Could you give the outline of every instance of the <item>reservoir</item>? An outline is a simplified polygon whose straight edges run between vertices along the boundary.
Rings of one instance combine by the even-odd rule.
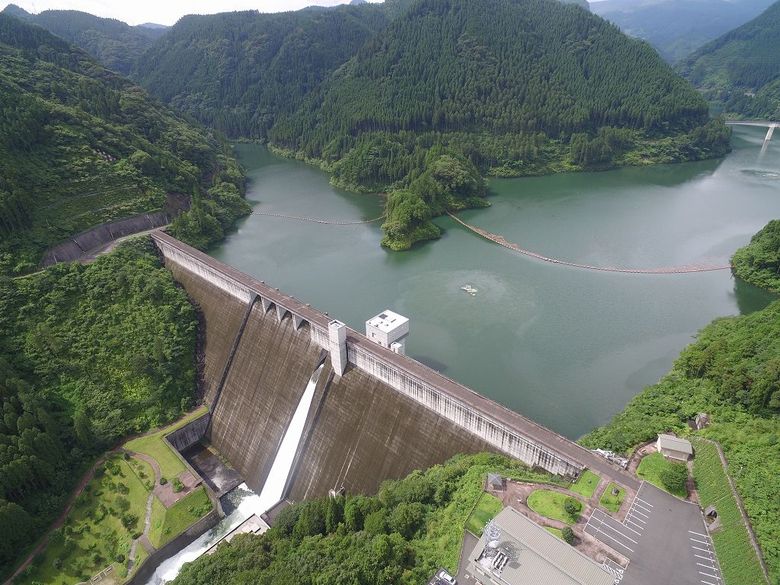
[[[697,331],[716,317],[750,312],[764,307],[776,297],[734,280],[729,271],[653,275],[598,272],[542,262],[483,240],[445,216],[436,220],[445,235],[406,252],[389,252],[380,247],[381,222],[352,225],[326,225],[259,214],[268,213],[349,222],[374,219],[383,213],[379,196],[351,194],[331,187],[328,175],[301,162],[278,158],[259,145],[235,145],[250,180],[247,195],[256,210],[211,255],[324,311],[362,332],[365,321],[387,307],[411,318],[408,355],[495,400],[573,439],[610,419],[636,394],[666,373],[681,349],[692,341]],[[640,269],[728,263],[730,255],[771,219],[780,217],[780,141],[776,140],[761,154],[764,131],[760,128],[734,128],[733,152],[723,160],[520,179],[491,179],[489,209],[462,212],[458,217],[536,253],[580,264]]]

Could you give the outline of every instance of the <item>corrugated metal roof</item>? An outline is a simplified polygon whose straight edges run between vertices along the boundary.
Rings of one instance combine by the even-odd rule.
[[[613,577],[591,559],[512,508],[507,506],[495,518],[495,523],[502,530],[498,548],[507,552],[510,559],[501,572],[500,580],[510,585],[544,584],[549,585],[612,585]],[[487,545],[484,535],[470,557],[475,564]]]
[[[676,437],[672,435],[664,434],[658,434],[658,446],[663,449],[668,449],[685,453],[690,455],[693,454],[693,449],[691,443],[687,440]]]

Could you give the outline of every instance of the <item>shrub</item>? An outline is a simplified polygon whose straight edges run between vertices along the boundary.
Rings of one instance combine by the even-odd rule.
[[[672,492],[679,492],[681,493],[685,491],[688,477],[688,473],[686,465],[681,463],[672,463],[664,468],[660,473],[660,480],[667,489]]]
[[[161,477],[159,481],[160,485],[166,485],[168,482],[167,478],[163,477]]]
[[[422,526],[425,519],[425,509],[423,505],[417,501],[413,503],[401,503],[393,510],[390,516],[390,526],[392,530],[401,534],[404,538],[408,540],[412,538]]]
[[[568,496],[564,502],[564,508],[567,514],[568,514],[573,518],[578,518],[582,507],[581,503],[576,499]]]
[[[173,491],[177,493],[181,492],[184,488],[184,486],[182,483],[179,479],[180,478],[174,478],[172,481]]]
[[[568,526],[563,528],[561,533],[564,541],[571,545],[574,545],[576,541],[576,537],[572,529]]]
[[[370,534],[374,535],[385,534],[388,532],[388,528],[387,515],[385,509],[380,509],[367,515],[364,524],[364,530]]]
[[[121,519],[122,523],[127,530],[132,530],[136,525],[138,521],[138,516],[134,514],[128,514],[123,515]]]

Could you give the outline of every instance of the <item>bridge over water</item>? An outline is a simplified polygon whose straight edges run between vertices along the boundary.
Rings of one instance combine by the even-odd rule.
[[[759,120],[730,120],[725,123],[731,126],[740,126],[763,127],[767,127],[767,133],[762,146],[762,153],[766,151],[768,145],[772,138],[774,131],[780,124],[780,122]]]

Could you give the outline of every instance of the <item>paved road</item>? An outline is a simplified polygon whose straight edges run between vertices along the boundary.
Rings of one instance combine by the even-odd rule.
[[[471,575],[466,573],[469,562],[469,556],[476,546],[479,539],[469,532],[464,530],[464,538],[461,549],[460,563],[456,577],[458,585],[472,585],[476,582]]]
[[[619,522],[600,510],[595,510],[584,530],[630,559],[630,563],[624,574],[622,585],[724,585],[702,515],[698,506],[678,499],[648,483],[643,483],[633,502],[624,522]]]

